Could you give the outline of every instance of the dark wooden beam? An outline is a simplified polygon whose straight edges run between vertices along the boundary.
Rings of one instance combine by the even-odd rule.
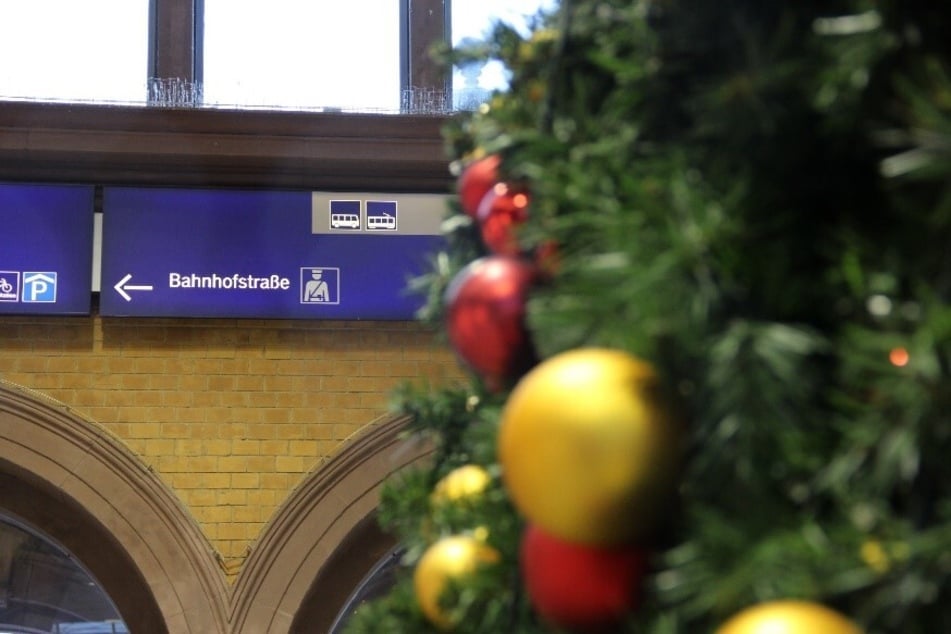
[[[7,102],[0,104],[0,181],[81,182],[100,184],[143,184],[346,190],[445,192],[451,187],[448,163],[440,133],[445,117],[428,116],[254,111],[189,108],[177,109]]]

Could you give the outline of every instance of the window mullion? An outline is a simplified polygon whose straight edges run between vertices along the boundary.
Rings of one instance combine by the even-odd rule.
[[[411,97],[408,103],[411,110],[416,109],[413,104],[441,105],[440,109],[447,110],[452,102],[450,92],[451,85],[449,73],[432,59],[430,53],[432,46],[438,42],[449,42],[449,5],[452,0],[406,0],[408,4],[406,32],[407,45],[404,55],[408,55],[404,68],[404,90],[408,91]]]
[[[200,49],[196,40],[197,33],[196,28],[200,0],[151,0],[149,78],[175,79],[190,83],[200,81],[200,62],[197,54]]]

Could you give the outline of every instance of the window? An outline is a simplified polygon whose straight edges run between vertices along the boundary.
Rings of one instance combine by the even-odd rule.
[[[400,111],[400,3],[393,0],[358,0],[329,4],[304,0],[274,0],[264,3],[254,0],[204,0],[203,87],[204,105],[342,110],[391,113]]]
[[[53,634],[83,633],[88,634],[128,634],[128,630],[111,600],[96,582],[69,553],[38,532],[8,516],[0,514],[0,621],[3,632],[49,632]]]
[[[111,102],[143,102],[146,94],[147,48],[149,21],[149,0],[5,0],[0,7],[0,95],[3,99],[36,99]]]

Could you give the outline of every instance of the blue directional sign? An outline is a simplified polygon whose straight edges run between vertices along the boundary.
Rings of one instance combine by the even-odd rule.
[[[377,235],[364,229],[365,200],[341,195],[328,203],[309,192],[240,191],[109,187],[104,189],[101,315],[112,316],[223,317],[314,319],[412,319],[424,299],[406,292],[408,280],[424,271],[442,239],[435,231]],[[317,230],[314,219],[319,214],[323,230]],[[412,207],[400,211],[413,216]]]
[[[91,305],[92,281],[94,190],[91,186],[15,184],[0,184],[0,314],[89,314]]]

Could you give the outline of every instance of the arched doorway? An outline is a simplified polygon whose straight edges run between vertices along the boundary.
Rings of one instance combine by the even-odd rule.
[[[383,484],[393,473],[427,458],[432,453],[432,445],[417,438],[404,437],[407,417],[389,417],[369,426],[303,482],[279,510],[254,548],[237,582],[233,600],[232,625],[234,634],[298,634],[329,631],[354,590],[395,545],[394,539],[380,531],[375,522],[375,512]]]
[[[129,630],[138,634],[223,634],[228,631],[225,615],[227,593],[223,577],[200,530],[163,483],[125,447],[94,424],[75,415],[64,406],[28,390],[0,380],[0,508],[34,526],[77,557],[111,599]]]

